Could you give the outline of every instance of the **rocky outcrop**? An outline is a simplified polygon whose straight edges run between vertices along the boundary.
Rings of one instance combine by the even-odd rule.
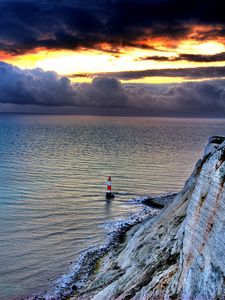
[[[96,300],[119,299],[147,299],[202,299],[225,299],[225,287],[224,283],[225,273],[225,138],[219,137],[211,137],[202,159],[198,161],[193,172],[181,192],[174,196],[174,200],[159,213],[156,217],[147,219],[131,228],[127,233],[123,241],[98,261],[95,272],[84,288],[74,295],[73,299],[92,299]]]

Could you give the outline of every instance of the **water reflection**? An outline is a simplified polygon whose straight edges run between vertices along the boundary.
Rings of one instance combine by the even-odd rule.
[[[112,214],[111,211],[112,200],[113,201],[115,200],[113,199],[105,199],[105,210],[106,216],[110,218]]]

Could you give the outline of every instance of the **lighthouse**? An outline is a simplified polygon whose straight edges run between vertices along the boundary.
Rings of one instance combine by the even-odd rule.
[[[111,199],[115,197],[113,193],[112,192],[112,185],[111,176],[108,176],[107,184],[106,199]]]

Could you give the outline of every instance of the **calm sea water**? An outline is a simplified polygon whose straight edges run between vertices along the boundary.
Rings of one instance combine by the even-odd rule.
[[[110,221],[125,218],[131,213],[142,208],[127,200],[140,195],[157,194],[178,191],[190,174],[210,135],[225,134],[225,120],[201,119],[179,119],[128,117],[61,116],[21,115],[0,115],[0,300],[13,299],[44,291],[50,287],[62,274],[68,273],[70,264],[76,260],[81,251],[90,246],[104,241],[105,233],[102,225]],[[111,203],[105,202],[105,182],[108,175],[112,176],[114,191],[119,193]]]

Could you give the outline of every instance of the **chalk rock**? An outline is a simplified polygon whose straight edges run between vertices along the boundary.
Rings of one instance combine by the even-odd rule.
[[[206,300],[225,299],[225,286],[224,282],[225,274],[225,137],[212,137],[202,159],[198,161],[192,174],[185,184],[181,192],[176,195],[172,203],[161,211],[156,217],[145,220],[140,224],[134,226],[127,232],[124,242],[112,250],[103,258],[99,262],[97,270],[83,291],[78,292],[78,299],[110,300],[115,299],[121,300],[126,299],[144,300],[151,299],[181,299],[185,300],[196,299]]]

